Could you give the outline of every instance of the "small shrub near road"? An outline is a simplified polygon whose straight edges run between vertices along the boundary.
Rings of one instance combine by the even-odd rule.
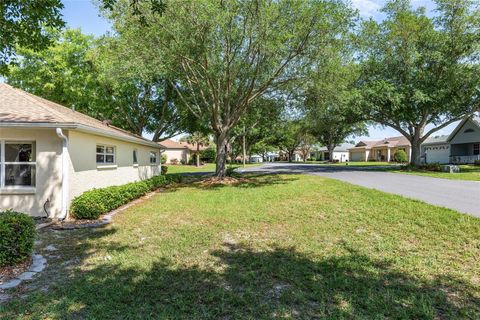
[[[394,154],[394,160],[399,163],[406,163],[408,159],[407,160],[407,155],[405,151],[403,150],[397,150]]]
[[[33,253],[35,234],[36,236],[35,224],[32,218],[25,214],[11,211],[0,212],[0,266],[12,265],[20,263],[26,260]]]
[[[159,175],[146,180],[130,183],[120,186],[112,186],[104,188],[90,190],[73,199],[71,206],[71,215],[77,219],[98,219],[101,215],[109,212],[135,199],[139,198],[149,192],[155,190],[172,182],[178,179],[176,176],[169,176]]]
[[[165,175],[168,171],[168,167],[166,165],[162,165],[161,168],[161,175]]]
[[[404,170],[409,171],[422,171],[441,172],[442,170],[442,166],[438,163],[429,163],[431,164],[426,164],[419,166],[408,165],[401,168]]]

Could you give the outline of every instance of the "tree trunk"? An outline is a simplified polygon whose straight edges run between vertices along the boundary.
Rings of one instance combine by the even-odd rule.
[[[329,162],[333,162],[334,161],[333,154],[335,147],[335,145],[329,145],[328,144],[327,149],[329,153]]]
[[[421,150],[421,143],[419,138],[417,137],[413,137],[413,139],[411,141],[411,156],[410,163],[415,166],[419,166],[422,165]]]
[[[197,141],[197,145],[196,160],[196,167],[199,167],[200,165],[200,154],[199,145]]]
[[[293,162],[294,152],[296,151],[288,151],[288,162]]]
[[[216,159],[216,167],[215,176],[220,178],[224,178],[226,175],[226,170],[227,150],[227,146],[228,142],[227,135],[224,133],[216,133],[215,137],[216,141],[216,152],[217,150]]]
[[[242,156],[243,168],[245,168],[246,164],[246,138],[244,133],[242,140],[243,140],[242,143],[243,154]]]

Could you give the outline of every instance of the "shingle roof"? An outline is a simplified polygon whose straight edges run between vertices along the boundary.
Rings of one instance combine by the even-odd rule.
[[[345,152],[349,149],[354,147],[354,145],[349,143],[344,143],[339,145],[334,148],[334,151],[339,152]],[[328,151],[327,147],[321,147],[316,150],[318,151]]]
[[[436,144],[447,143],[448,137],[450,136],[446,135],[443,135],[439,136],[435,136],[427,138],[425,142],[422,144]]]
[[[164,148],[165,149],[185,149],[188,147],[183,144],[179,142],[175,141],[171,139],[169,139],[159,142],[160,146]]]
[[[399,136],[395,137],[392,137],[386,138],[382,140],[372,141],[361,141],[355,145],[355,147],[349,149],[370,149],[376,147],[391,147],[410,146],[410,141],[409,143],[408,139],[403,136]]]
[[[81,127],[82,129],[94,131],[97,134],[117,137],[118,138],[145,144],[155,145],[153,142],[144,138],[108,124],[53,102],[34,95],[13,87],[7,84],[0,83],[0,125],[8,125],[31,124],[50,126],[67,127],[74,129]]]

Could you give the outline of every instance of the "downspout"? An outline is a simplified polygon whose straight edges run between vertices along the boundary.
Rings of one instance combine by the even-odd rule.
[[[58,219],[62,220],[66,219],[67,215],[68,203],[69,183],[68,150],[68,144],[69,142],[67,137],[63,133],[62,128],[56,128],[56,133],[59,138],[62,139],[62,200],[61,215]]]

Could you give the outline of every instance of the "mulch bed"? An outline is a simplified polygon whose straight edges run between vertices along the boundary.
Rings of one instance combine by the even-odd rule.
[[[200,185],[206,187],[210,186],[225,185],[235,185],[243,183],[247,183],[251,182],[251,180],[246,178],[224,177],[225,178],[214,177],[210,177],[199,182]]]
[[[27,260],[19,264],[12,266],[8,266],[0,267],[0,283],[4,283],[12,279],[17,277],[24,272],[28,270],[32,263],[32,259],[30,256]]]

